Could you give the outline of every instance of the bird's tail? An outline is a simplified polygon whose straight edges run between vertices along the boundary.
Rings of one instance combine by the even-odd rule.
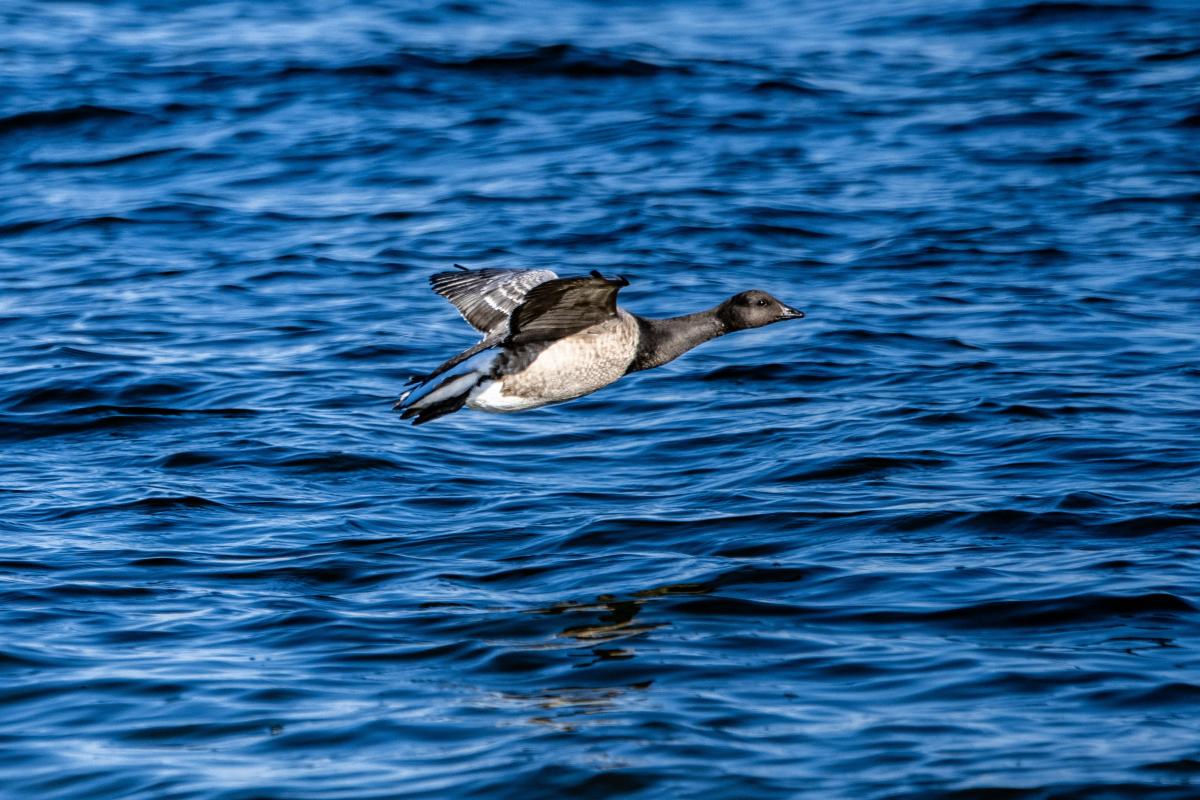
[[[465,405],[471,393],[487,375],[490,358],[483,363],[478,359],[472,359],[462,364],[460,368],[436,381],[429,377],[415,379],[416,385],[404,392],[396,403],[393,409],[400,410],[402,419],[412,419],[412,424],[419,425],[459,410]]]

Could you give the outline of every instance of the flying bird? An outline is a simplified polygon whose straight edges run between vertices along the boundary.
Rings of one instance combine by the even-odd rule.
[[[593,270],[588,276],[560,278],[550,270],[467,269],[455,264],[459,271],[435,273],[430,279],[431,288],[454,305],[466,321],[483,334],[481,340],[428,373],[414,377],[394,407],[416,426],[466,407],[489,412],[516,412],[570,400],[594,392],[627,374],[663,365],[706,341],[736,331],[760,327],[783,320],[803,318],[805,313],[786,305],[762,290],[744,291],[707,310],[667,319],[642,318],[617,306],[617,293],[630,282],[623,277],[608,278]]]

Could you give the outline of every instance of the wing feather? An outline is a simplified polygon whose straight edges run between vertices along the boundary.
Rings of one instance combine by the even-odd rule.
[[[436,273],[429,279],[433,290],[451,302],[467,322],[485,335],[507,331],[509,317],[522,303],[531,289],[557,277],[551,270],[519,270],[481,269]]]
[[[617,312],[616,300],[618,291],[629,283],[626,278],[608,279],[594,271],[589,277],[549,280],[530,289],[523,302],[512,314],[509,321],[509,336],[506,342],[517,344],[555,339],[567,336],[616,316]]]

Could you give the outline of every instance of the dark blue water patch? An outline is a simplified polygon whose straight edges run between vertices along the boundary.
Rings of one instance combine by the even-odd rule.
[[[118,0],[71,8],[21,1],[6,10],[0,90],[0,626],[0,786],[17,798],[337,798],[452,797],[1193,798],[1199,757],[1188,715],[1196,700],[1200,467],[1197,463],[1196,120],[1200,17],[1191,2],[1021,2],[546,4],[187,4]],[[404,382],[475,339],[425,281],[452,264],[627,274],[622,305],[652,317],[695,311],[755,286],[807,311],[804,322],[724,337],[675,362],[565,405],[508,417],[462,413],[412,431],[389,411]]]
[[[0,117],[0,135],[19,132],[37,132],[43,130],[97,123],[101,124],[118,120],[125,120],[139,116],[139,113],[123,109],[85,104],[79,106],[27,111]]]

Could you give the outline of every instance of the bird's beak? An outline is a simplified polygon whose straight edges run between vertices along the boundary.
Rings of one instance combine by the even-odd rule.
[[[802,311],[788,306],[784,306],[780,318],[781,320],[792,319],[797,319],[804,318],[806,314]]]

